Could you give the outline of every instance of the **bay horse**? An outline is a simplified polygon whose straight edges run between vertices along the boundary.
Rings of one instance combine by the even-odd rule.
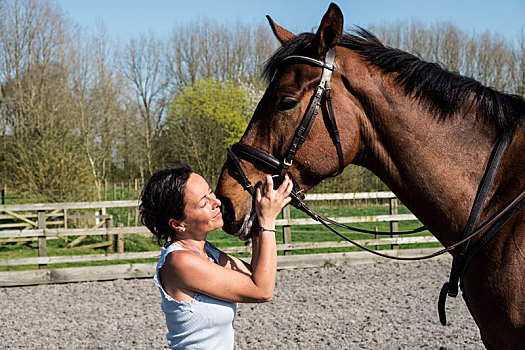
[[[343,15],[337,5],[331,3],[316,33],[294,34],[276,24],[268,17],[270,25],[281,46],[266,63],[264,72],[269,84],[239,144],[252,150],[257,149],[267,163],[273,163],[275,159],[286,159],[272,165],[292,174],[297,186],[307,191],[351,163],[366,167],[381,179],[446,248],[461,240],[487,167],[492,168],[493,148],[504,135],[508,135],[508,144],[495,168],[492,185],[486,188],[486,200],[481,202],[479,220],[487,220],[504,207],[525,187],[525,102],[522,97],[498,92],[472,79],[444,69],[437,64],[426,62],[406,52],[385,46],[371,33],[359,27],[352,33],[343,33]],[[518,212],[505,222],[472,259],[462,278],[463,296],[480,330],[481,338],[487,349],[525,349],[525,209]],[[225,231],[243,239],[249,237],[254,221],[251,195],[244,190],[249,182],[263,181],[268,165],[248,159],[230,157],[223,166],[216,192],[223,202]],[[291,143],[295,142],[298,127],[325,75],[327,68],[331,70],[329,107],[319,108],[319,117],[313,120],[291,160],[286,161]],[[457,249],[450,252],[456,259]],[[245,171],[239,175],[239,165]]]

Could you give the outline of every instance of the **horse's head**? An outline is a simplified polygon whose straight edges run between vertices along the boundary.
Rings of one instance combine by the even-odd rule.
[[[240,142],[268,153],[281,163],[289,150],[297,130],[310,106],[313,96],[321,81],[323,68],[313,61],[309,62],[304,57],[312,58],[319,63],[326,62],[328,52],[336,47],[342,35],[343,27],[343,17],[341,11],[335,4],[331,4],[315,34],[304,33],[297,36],[276,24],[268,17],[269,22],[274,34],[282,45],[266,63],[265,74],[270,83],[255,112]],[[349,99],[350,95],[338,67],[339,58],[336,49],[335,66],[330,81],[332,90],[333,108],[341,138],[342,153],[345,159],[339,159],[329,127],[330,120],[325,96],[321,101],[318,114],[302,146],[295,155],[289,170],[301,188],[307,191],[324,179],[338,172],[340,166],[350,163],[356,155],[359,143],[358,134],[357,119],[348,118],[342,119],[337,116],[355,115],[357,105]],[[241,179],[232,160],[230,158],[223,167],[217,189],[217,195],[221,197],[224,211],[225,231],[243,239],[249,237],[252,224],[255,217],[250,194],[240,185]],[[276,169],[269,167],[263,162],[248,160],[244,157],[239,157],[243,169],[250,181],[255,184],[263,179],[265,173],[277,173]],[[286,59],[293,55],[303,57]],[[345,99],[345,103],[337,102]]]

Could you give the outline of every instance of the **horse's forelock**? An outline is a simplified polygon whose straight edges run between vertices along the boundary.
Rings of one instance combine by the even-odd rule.
[[[291,39],[282,46],[277,49],[274,53],[266,62],[264,68],[263,75],[268,83],[273,79],[283,60],[288,56],[300,53],[309,45],[314,36],[314,33],[302,33],[297,35]]]

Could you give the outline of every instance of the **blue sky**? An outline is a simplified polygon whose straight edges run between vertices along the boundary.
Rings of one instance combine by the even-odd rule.
[[[181,0],[57,0],[58,4],[75,22],[89,29],[95,28],[97,21],[104,23],[111,36],[126,39],[150,32],[161,34],[169,33],[175,24],[180,24],[203,17],[212,18],[222,22],[234,22],[238,20],[248,23],[265,23],[265,15],[269,14],[278,24],[294,32],[312,31],[319,23],[321,18],[331,1],[319,0],[294,0],[290,1],[280,0]],[[345,18],[345,28],[355,25],[360,25],[366,28],[369,24],[378,24],[391,22],[416,20],[431,23],[442,21],[452,22],[467,32],[483,32],[487,30],[498,33],[511,40],[517,37],[520,30],[525,30],[525,0],[441,0],[437,1],[415,0],[345,0],[336,2],[342,10]]]

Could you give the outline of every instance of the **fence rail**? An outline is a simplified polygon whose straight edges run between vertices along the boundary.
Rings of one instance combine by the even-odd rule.
[[[38,265],[40,270],[0,272],[0,286],[6,286],[122,278],[149,277],[154,273],[154,264],[125,264],[105,266],[102,273],[100,266],[94,267],[47,269],[48,264],[109,261],[159,258],[159,252],[124,252],[123,237],[130,234],[152,235],[144,226],[113,227],[112,217],[106,214],[108,208],[134,208],[138,210],[138,201],[105,201],[103,202],[88,202],[16,205],[0,206],[1,219],[19,220],[25,228],[19,229],[0,225],[0,243],[15,239],[38,240],[38,257],[10,259],[0,259],[0,266],[13,266]],[[292,242],[291,226],[315,225],[319,223],[312,219],[290,219],[289,206],[283,210],[283,219],[276,220],[276,226],[281,226],[283,231],[283,244],[278,244],[277,249],[286,255],[278,257],[278,268],[288,268],[361,263],[367,261],[383,261],[384,259],[367,253],[357,252],[319,254],[291,255],[293,250],[351,247],[350,243],[342,241],[318,242]],[[397,250],[400,244],[406,245],[438,242],[433,236],[395,237],[398,221],[408,221],[417,220],[413,214],[397,214],[397,200],[392,192],[324,194],[310,194],[305,197],[307,201],[355,200],[366,199],[388,199],[390,204],[390,215],[343,217],[331,218],[342,223],[389,222],[393,237],[358,240],[361,245],[371,246],[390,245],[392,255],[408,255],[415,256],[435,251],[440,248],[409,249]],[[47,240],[79,236],[75,241],[91,235],[106,236],[109,242],[97,243],[101,247],[116,246],[116,253],[59,256],[47,256]],[[95,226],[90,228],[68,228],[68,220],[86,218],[98,220]],[[244,245],[233,247],[223,247],[222,250],[228,253],[251,253],[251,246]],[[67,215],[73,210],[86,210],[84,209],[98,210],[94,215]]]

